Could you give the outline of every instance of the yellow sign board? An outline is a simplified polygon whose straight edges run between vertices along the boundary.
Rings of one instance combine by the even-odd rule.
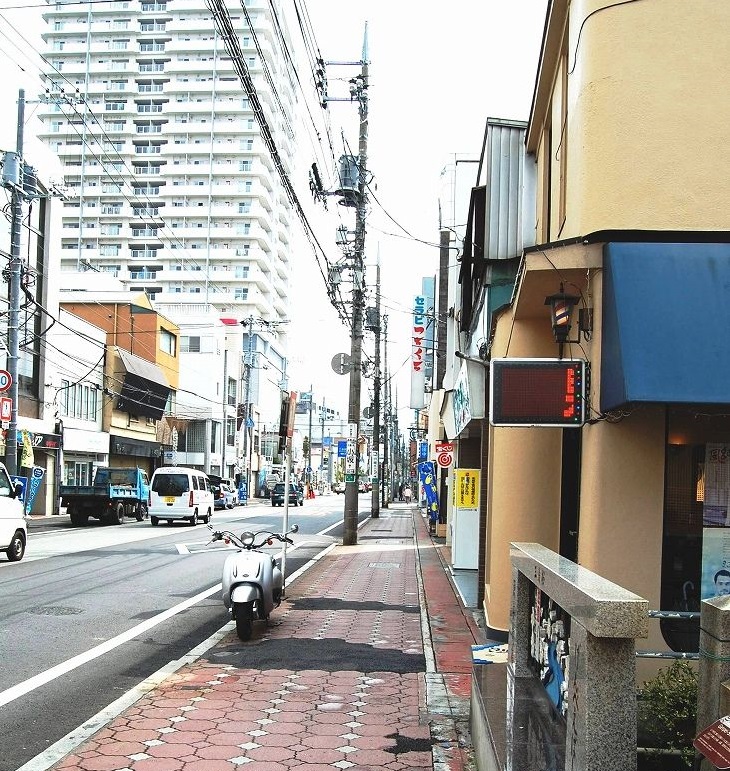
[[[454,507],[461,509],[478,509],[480,497],[480,469],[468,469],[458,468],[454,470],[455,479],[454,492]]]

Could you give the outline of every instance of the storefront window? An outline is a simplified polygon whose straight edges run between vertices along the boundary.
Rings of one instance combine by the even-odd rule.
[[[730,494],[730,415],[699,407],[695,409],[669,409],[665,469],[664,528],[663,536],[661,610],[673,611],[700,611],[700,600],[716,595],[716,572],[730,565],[730,519],[728,505]],[[699,643],[699,621],[663,619],[660,625],[666,642],[673,650],[697,652]]]
[[[64,484],[82,486],[88,486],[92,484],[93,480],[93,462],[89,461],[79,461],[67,460],[64,462],[66,483]]]

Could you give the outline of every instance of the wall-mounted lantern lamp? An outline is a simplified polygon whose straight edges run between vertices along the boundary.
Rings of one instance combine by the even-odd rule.
[[[545,297],[545,305],[550,305],[551,324],[555,341],[559,347],[559,359],[563,357],[563,348],[565,343],[579,343],[581,332],[587,339],[592,329],[592,309],[586,308],[579,309],[578,328],[578,333],[575,339],[570,339],[570,333],[574,308],[580,302],[581,297],[564,293],[564,284],[561,281],[559,293]]]

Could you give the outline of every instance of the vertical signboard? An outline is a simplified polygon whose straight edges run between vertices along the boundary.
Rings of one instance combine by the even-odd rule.
[[[454,504],[452,516],[452,565],[454,569],[478,569],[480,482],[481,473],[480,469],[471,469],[457,468],[454,472]]]
[[[357,472],[357,450],[356,446],[357,438],[356,434],[358,426],[354,423],[348,423],[347,453],[345,459],[345,465],[346,481],[355,481],[355,476]]]
[[[419,294],[414,300],[412,333],[411,378],[411,388],[409,405],[410,409],[422,409],[425,405],[426,342],[426,298]]]

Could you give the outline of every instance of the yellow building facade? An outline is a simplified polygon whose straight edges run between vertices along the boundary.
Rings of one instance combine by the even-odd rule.
[[[726,321],[730,321],[730,184],[730,144],[725,139],[730,117],[728,97],[730,6],[710,0],[606,4],[557,0],[550,2],[525,149],[536,165],[536,245],[523,253],[511,304],[494,314],[489,358],[557,358],[546,297],[561,291],[575,297],[576,309],[563,357],[587,360],[590,373],[585,424],[579,428],[490,426],[482,449],[486,483],[485,515],[482,521],[484,610],[489,631],[496,636],[507,634],[511,599],[510,542],[539,542],[649,600],[652,609],[694,610],[711,589],[711,575],[723,566],[726,532],[730,535],[730,472],[725,479],[724,461],[730,447],[730,385],[721,384],[730,368]],[[649,649],[697,650],[696,623],[663,621],[650,625]],[[583,309],[582,330],[576,316]]]

